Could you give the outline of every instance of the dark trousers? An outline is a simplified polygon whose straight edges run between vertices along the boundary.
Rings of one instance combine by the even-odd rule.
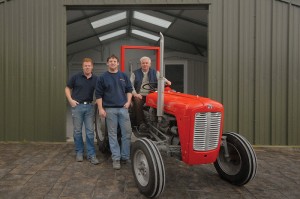
[[[133,109],[136,121],[136,125],[139,126],[140,124],[145,122],[145,119],[143,111],[143,107],[146,101],[146,96],[142,96],[144,97],[141,99],[134,97],[133,98]]]

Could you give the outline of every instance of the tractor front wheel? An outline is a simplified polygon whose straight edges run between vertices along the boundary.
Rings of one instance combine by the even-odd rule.
[[[222,143],[218,157],[214,164],[217,171],[221,178],[235,185],[241,186],[249,182],[255,177],[257,168],[257,160],[256,155],[251,145],[245,138],[238,134],[233,132],[223,134]]]
[[[165,184],[165,170],[162,158],[159,151],[157,147],[151,140],[144,138],[139,139],[133,143],[131,156],[132,162],[132,169],[134,176],[134,178],[140,192],[147,197],[152,198],[157,197],[163,192]]]

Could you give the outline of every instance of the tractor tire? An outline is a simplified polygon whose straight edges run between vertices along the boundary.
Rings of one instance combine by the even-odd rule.
[[[96,134],[97,144],[99,148],[99,152],[100,151],[103,153],[110,153],[109,141],[108,137],[108,133],[107,131],[105,118],[101,118],[99,115],[98,108],[96,104],[95,106],[95,130]]]
[[[160,153],[157,147],[151,140],[145,138],[141,138],[134,142],[132,146],[131,158],[132,162],[132,169],[134,176],[135,181],[141,194],[145,195],[146,197],[153,198],[157,197],[164,191],[165,183],[165,170],[162,158]]]
[[[251,145],[245,138],[238,134],[233,132],[223,133],[223,136],[226,136],[227,147],[228,149],[229,157],[225,157],[225,151],[224,146],[221,145],[218,158],[214,163],[216,169],[221,178],[235,185],[241,186],[249,182],[255,177],[257,169],[257,160],[256,155]]]

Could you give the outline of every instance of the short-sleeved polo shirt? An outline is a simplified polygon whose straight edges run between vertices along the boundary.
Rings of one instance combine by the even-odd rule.
[[[79,72],[71,77],[67,83],[67,87],[68,87],[73,90],[72,91],[71,97],[75,100],[79,102],[79,103],[82,102],[86,101],[91,102],[93,101],[94,92],[97,79],[97,77],[96,76],[92,74],[93,75],[89,78],[86,77],[83,72]]]

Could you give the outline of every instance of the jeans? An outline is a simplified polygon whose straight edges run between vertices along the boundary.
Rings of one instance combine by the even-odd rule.
[[[96,155],[95,151],[94,142],[94,105],[92,104],[79,104],[75,107],[72,107],[72,114],[74,130],[73,133],[76,154],[83,154],[84,152],[84,145],[82,135],[82,131],[83,123],[84,123],[86,135],[86,142],[87,154],[88,158],[92,157]]]
[[[106,114],[106,120],[109,139],[110,149],[112,153],[112,159],[115,160],[121,160],[119,159],[127,160],[130,158],[130,154],[131,134],[132,132],[130,120],[128,109],[124,108],[105,108]],[[117,134],[118,124],[119,124],[121,132],[122,137],[121,138],[121,148],[118,142]]]

